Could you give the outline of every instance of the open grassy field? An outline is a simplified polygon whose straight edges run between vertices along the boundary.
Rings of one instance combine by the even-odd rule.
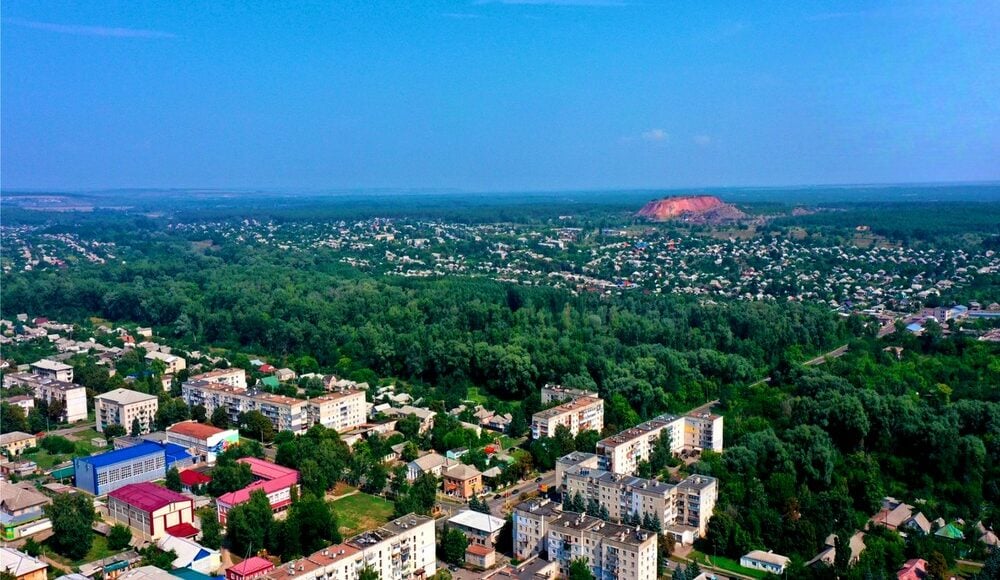
[[[755,578],[763,578],[766,574],[761,571],[744,567],[740,565],[737,561],[721,556],[708,556],[694,549],[688,556],[700,564],[708,564],[720,569],[736,573]]]
[[[378,527],[391,519],[394,507],[393,503],[382,498],[362,493],[358,493],[333,502],[332,507],[338,519],[339,528],[345,539],[361,532]]]

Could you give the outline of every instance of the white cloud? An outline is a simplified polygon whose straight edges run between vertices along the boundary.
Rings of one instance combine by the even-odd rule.
[[[658,128],[653,128],[641,134],[642,139],[646,141],[657,142],[661,142],[665,141],[669,138],[669,134],[662,129]]]
[[[16,18],[9,18],[2,21],[6,24],[51,32],[83,36],[129,38],[176,38],[172,33],[154,30],[96,26],[60,24],[27,20]]]
[[[537,5],[560,6],[621,7],[626,5],[625,0],[477,0],[475,4],[495,4],[518,5]]]
[[[700,134],[694,136],[693,141],[697,146],[706,147],[712,143],[712,139],[709,135]]]
[[[442,14],[443,17],[454,19],[479,19],[483,17],[478,14],[470,13],[448,12]]]

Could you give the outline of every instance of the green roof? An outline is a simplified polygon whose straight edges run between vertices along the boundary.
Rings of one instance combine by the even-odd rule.
[[[268,376],[261,379],[261,383],[266,386],[272,388],[279,388],[280,384],[279,380],[273,376]]]
[[[964,533],[951,522],[937,531],[934,535],[956,540],[964,539]]]

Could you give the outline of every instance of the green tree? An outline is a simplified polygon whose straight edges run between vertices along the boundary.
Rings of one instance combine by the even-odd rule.
[[[227,537],[231,550],[238,554],[254,553],[267,547],[273,534],[274,524],[273,514],[266,494],[260,490],[255,490],[251,493],[249,501],[234,507],[227,514]]]
[[[949,578],[947,561],[944,555],[939,551],[934,550],[927,559],[927,569],[928,577],[932,580],[945,580]]]
[[[36,558],[41,555],[42,551],[42,546],[33,538],[29,538],[25,542],[22,547],[22,551],[31,556]]]
[[[459,565],[464,561],[465,552],[468,547],[468,540],[464,533],[454,528],[448,528],[444,533],[441,540],[440,551],[442,559],[452,564]]]
[[[108,546],[110,549],[115,551],[122,550],[129,546],[132,539],[132,532],[130,528],[121,524],[115,524],[109,531],[107,539]]]
[[[202,531],[201,544],[210,549],[218,549],[221,547],[223,538],[221,525],[214,509],[205,509],[201,515]]]
[[[569,580],[593,580],[594,576],[590,570],[587,560],[583,558],[577,558],[572,561],[569,568],[567,576]]]
[[[169,489],[178,492],[182,491],[183,487],[179,472],[175,465],[167,471],[165,485]]]
[[[202,405],[196,405],[191,408],[191,418],[196,421],[200,423],[205,423],[207,419],[207,409]]]
[[[141,566],[153,566],[169,572],[173,569],[173,563],[177,557],[176,553],[172,550],[168,551],[164,551],[155,545],[150,545],[139,550],[141,557]]]
[[[127,430],[122,425],[116,424],[109,424],[103,427],[103,434],[106,440],[110,442],[112,440],[118,437],[124,436],[127,434]]]
[[[211,415],[210,421],[213,426],[222,429],[226,429],[230,428],[230,422],[228,413],[226,407],[220,406],[214,409]]]
[[[0,404],[0,432],[7,433],[17,431],[24,432],[28,430],[28,425],[27,418],[23,409],[19,406],[9,404],[4,402]]]
[[[272,423],[268,418],[258,411],[249,411],[240,414],[238,423],[240,432],[243,436],[260,440],[265,443],[273,441],[275,436],[274,428]]]
[[[142,427],[140,422],[138,418],[133,418],[131,423],[130,436],[133,437],[139,437],[142,433]]]
[[[208,484],[208,493],[214,497],[238,490],[250,484],[253,480],[253,475],[249,465],[238,462],[230,456],[223,455],[218,458],[215,468],[212,473],[212,480]]]
[[[92,523],[95,519],[95,512],[92,499],[84,494],[58,494],[53,499],[52,503],[44,507],[45,514],[51,520],[53,535],[48,541],[56,552],[74,560],[84,557],[90,549],[93,541]]]
[[[380,580],[380,575],[373,567],[366,565],[359,571],[358,576],[358,580]]]

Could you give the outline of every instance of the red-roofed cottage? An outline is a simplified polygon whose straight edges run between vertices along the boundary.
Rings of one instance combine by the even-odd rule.
[[[226,569],[225,574],[227,580],[252,580],[264,575],[275,567],[271,561],[261,557],[253,556],[245,560]]]
[[[251,457],[245,457],[237,461],[249,465],[256,481],[242,489],[222,495],[217,500],[217,509],[220,523],[225,525],[227,512],[237,505],[249,501],[251,493],[256,490],[261,490],[266,494],[270,503],[272,510],[276,513],[283,511],[291,504],[291,488],[299,482],[299,472],[267,461]]]
[[[897,573],[897,580],[924,580],[929,578],[926,568],[928,563],[922,559],[909,559]]]
[[[188,469],[180,472],[179,474],[182,486],[185,490],[189,490],[193,487],[208,484],[212,479],[211,477],[201,472],[192,469]]]
[[[108,494],[108,509],[110,518],[127,525],[142,539],[155,541],[167,535],[187,538],[197,535],[199,530],[193,526],[194,512],[193,500],[173,491],[148,482],[124,485]]]

